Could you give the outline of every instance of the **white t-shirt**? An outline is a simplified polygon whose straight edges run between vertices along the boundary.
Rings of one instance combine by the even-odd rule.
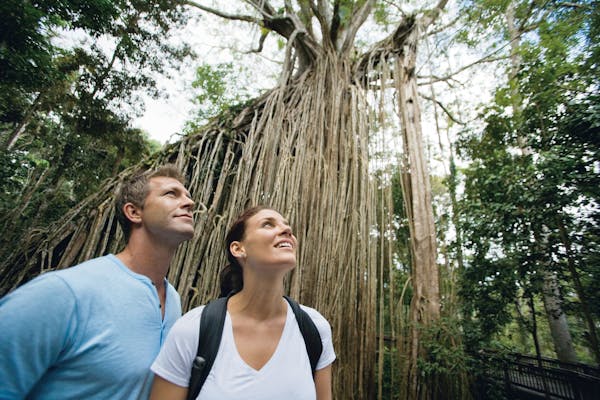
[[[197,400],[316,400],[316,393],[310,363],[303,338],[290,305],[288,303],[286,322],[278,345],[270,360],[258,371],[246,364],[239,354],[234,341],[231,318],[227,311],[221,342],[215,361],[198,397]],[[199,335],[199,321],[204,306],[200,306],[188,312],[176,322],[169,333],[164,345],[151,368],[153,372],[168,381],[183,387],[188,387],[193,359],[196,355]],[[323,349],[316,368],[318,370],[330,365],[336,358],[333,347],[331,329],[327,320],[317,311],[309,307],[301,305],[302,309],[310,316],[320,333]]]

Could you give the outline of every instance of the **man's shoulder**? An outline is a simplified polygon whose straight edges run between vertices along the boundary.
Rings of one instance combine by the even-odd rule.
[[[90,288],[97,287],[102,281],[103,277],[112,275],[117,268],[114,262],[110,256],[103,256],[88,260],[74,266],[60,270],[56,270],[40,276],[42,280],[46,275],[48,279],[54,278],[62,281],[73,290],[83,285],[86,290]]]
[[[105,272],[107,268],[114,268],[116,265],[116,258],[112,255],[106,255],[87,260],[73,266],[56,272],[61,275],[75,276],[82,275],[86,275],[93,272]]]

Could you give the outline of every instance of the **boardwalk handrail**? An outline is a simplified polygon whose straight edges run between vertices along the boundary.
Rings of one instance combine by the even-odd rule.
[[[583,364],[563,363],[557,360],[546,358],[539,360],[538,358],[516,353],[512,353],[503,355],[499,353],[481,352],[480,356],[487,362],[486,375],[497,382],[502,382],[508,394],[518,397],[519,393],[545,398],[565,400],[580,400],[595,399],[600,390],[600,369]]]
[[[540,361],[543,368],[573,371],[582,374],[595,377],[600,378],[600,368],[591,365],[580,363],[565,362],[551,358],[543,357],[539,358],[535,356],[516,353],[508,353],[507,356],[513,359],[514,362],[520,362],[539,366]]]

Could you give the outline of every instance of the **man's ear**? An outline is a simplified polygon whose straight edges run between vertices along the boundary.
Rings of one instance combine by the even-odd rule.
[[[234,241],[230,243],[229,248],[230,251],[233,256],[237,258],[245,258],[246,256],[245,250],[242,244],[238,241]]]
[[[141,223],[142,218],[141,215],[141,209],[130,202],[127,202],[123,207],[123,212],[127,219],[129,219],[131,223]]]

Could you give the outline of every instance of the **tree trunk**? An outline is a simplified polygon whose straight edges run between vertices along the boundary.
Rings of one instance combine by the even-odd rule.
[[[4,151],[12,149],[17,141],[23,133],[31,121],[34,114],[38,107],[41,100],[42,93],[40,92],[36,97],[33,102],[29,107],[26,113],[21,120],[17,125],[10,133],[4,143]]]
[[[577,362],[577,358],[570,333],[568,327],[566,316],[562,310],[562,302],[560,298],[560,294],[556,274],[548,270],[544,270],[544,286],[543,293],[544,305],[549,324],[550,330],[553,340],[555,351],[559,360],[566,362]]]
[[[577,295],[581,304],[581,309],[589,331],[587,336],[589,345],[595,357],[596,363],[600,365],[600,349],[595,322],[589,308],[589,306],[575,263],[570,240],[563,222],[561,218],[557,216],[557,221],[560,233],[561,241],[565,247],[567,260],[567,265],[573,281]]]
[[[538,334],[536,312],[534,304],[534,299],[532,294],[528,294],[528,300],[529,304],[532,318],[531,319],[532,323],[531,328],[532,326],[531,332],[535,347],[536,354],[536,358],[538,362],[538,366],[540,369],[543,368],[541,351]],[[549,394],[546,379],[543,373],[541,377],[545,398],[549,400]]]
[[[419,334],[422,325],[428,325],[440,317],[439,279],[438,270],[436,263],[436,236],[431,199],[431,189],[423,142],[419,101],[415,71],[417,44],[419,34],[418,23],[408,27],[409,31],[396,64],[398,105],[401,122],[405,160],[406,179],[403,185],[403,195],[408,216],[411,239],[412,267],[412,280],[413,292],[410,309],[411,326],[408,377],[408,399],[430,398],[427,387],[420,382],[417,361],[423,352]]]

